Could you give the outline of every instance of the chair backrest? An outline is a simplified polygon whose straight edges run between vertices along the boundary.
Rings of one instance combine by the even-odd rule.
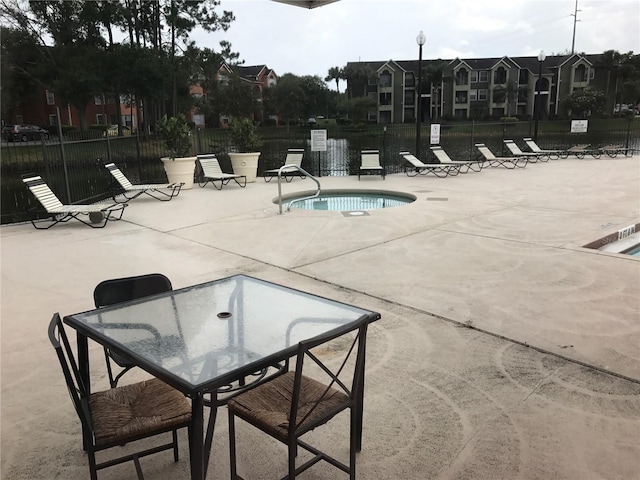
[[[40,176],[32,175],[27,175],[22,178],[23,181],[32,193],[45,209],[48,212],[59,212],[64,206],[57,197],[51,190],[48,185],[44,182]]]
[[[523,153],[516,143],[512,140],[504,140],[504,142],[512,154],[517,155],[522,155]]]
[[[361,153],[361,167],[380,167],[379,150],[362,150]]]
[[[81,377],[77,362],[74,356],[59,313],[55,313],[52,318],[49,325],[48,332],[49,339],[57,354],[74,407],[78,416],[83,424],[83,428],[92,429],[92,425],[91,412],[89,406],[87,390]]]
[[[304,149],[288,149],[285,161],[285,165],[289,165],[293,164],[301,168],[301,165],[304,153]]]
[[[536,143],[530,138],[523,138],[524,141],[527,145],[529,149],[533,152],[537,153],[541,153],[542,151]]]
[[[368,320],[365,315],[356,323],[299,343],[296,359],[296,366],[289,419],[296,419],[296,422],[289,422],[289,434],[300,434],[324,423],[336,413],[353,404],[360,397],[364,379],[366,340]],[[323,390],[315,403],[300,403],[300,399],[303,373],[311,366],[319,367],[320,372],[324,374],[328,382],[321,380],[317,373],[313,378],[319,381],[318,387]],[[342,343],[345,352],[339,365],[330,367],[323,362],[315,349],[321,350],[326,343],[350,334],[354,337],[350,344]],[[319,404],[328,401],[333,403],[332,408],[321,416],[314,414]]]
[[[94,303],[97,308],[116,304],[156,294],[167,292],[172,290],[172,285],[169,279],[164,275],[155,273],[136,276],[111,279],[100,282],[94,289]]]
[[[131,183],[126,177],[114,163],[109,163],[104,166],[109,170],[111,174],[121,186],[125,189],[129,189],[133,187]]]
[[[492,151],[484,144],[477,144],[475,145],[487,161],[488,160],[495,160],[496,158]]]
[[[452,161],[446,152],[439,146],[435,146],[431,147],[431,149],[434,154],[441,164],[449,163],[453,163]]]
[[[205,155],[198,155],[197,159],[200,164],[205,177],[209,177],[214,178],[219,177],[225,175],[221,168],[218,160],[215,154],[207,154]]]
[[[415,167],[422,167],[427,165],[422,162],[422,161],[409,152],[400,152],[400,154],[406,161],[410,163]]]

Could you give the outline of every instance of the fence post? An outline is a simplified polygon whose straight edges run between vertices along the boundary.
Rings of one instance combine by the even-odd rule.
[[[472,119],[471,138],[470,148],[469,153],[469,160],[472,160],[473,149],[474,145],[475,125],[475,119]]]
[[[56,106],[56,113],[59,139],[60,141],[61,154],[62,158],[64,175],[67,197],[67,201],[69,204],[73,203],[71,197],[69,181],[66,159],[66,156],[64,148],[64,143],[62,133],[60,114],[59,108],[60,107]]]

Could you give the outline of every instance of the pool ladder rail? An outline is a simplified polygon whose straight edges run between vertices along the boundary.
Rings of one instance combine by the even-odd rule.
[[[278,192],[279,214],[283,214],[282,203],[282,197],[281,186],[282,172],[285,170],[289,170],[294,169],[298,171],[315,182],[317,186],[316,192],[312,195],[305,197],[295,199],[288,203],[286,210],[288,212],[290,211],[292,204],[310,199],[315,198],[319,196],[321,192],[321,188],[320,183],[317,178],[312,175],[303,169],[299,166],[294,164],[288,164],[290,165],[285,165],[279,168],[277,178],[278,176]]]

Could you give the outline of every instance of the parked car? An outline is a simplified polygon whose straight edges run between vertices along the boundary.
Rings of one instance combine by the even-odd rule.
[[[110,125],[105,131],[103,135],[104,136],[118,136],[118,125]],[[126,126],[122,126],[122,135],[125,136],[130,136],[132,132],[131,131],[130,127]]]
[[[19,141],[23,142],[43,139],[47,140],[49,137],[49,132],[41,127],[34,125],[20,124],[18,125],[5,125],[2,129],[2,138],[8,142]]]

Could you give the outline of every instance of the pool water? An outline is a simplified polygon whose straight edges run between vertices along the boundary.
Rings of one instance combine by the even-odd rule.
[[[628,255],[636,256],[640,257],[640,245],[638,245],[636,246],[630,250],[623,252]]]
[[[380,192],[341,192],[339,193],[323,193],[318,197],[293,203],[290,208],[314,210],[347,211],[363,211],[384,208],[390,208],[405,205],[415,201],[415,196],[404,194],[396,194]],[[288,198],[287,203],[294,199]]]

